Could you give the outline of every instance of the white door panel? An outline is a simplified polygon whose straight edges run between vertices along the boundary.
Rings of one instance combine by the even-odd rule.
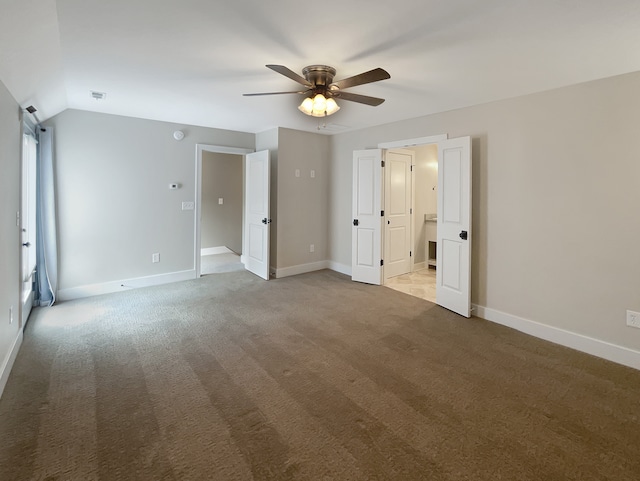
[[[382,222],[381,212],[382,208],[381,194],[382,186],[381,182],[382,169],[381,164],[383,152],[379,149],[354,151],[353,158],[352,239],[352,280],[362,282],[379,285],[382,281],[382,275],[381,264],[382,254],[381,250]]]
[[[441,141],[438,145],[438,163],[437,254],[438,264],[436,274],[436,303],[466,317],[470,317],[471,242],[472,238],[471,225],[471,140],[469,136]]]
[[[246,165],[245,191],[246,195],[245,208],[245,245],[248,251],[245,266],[249,271],[267,280],[269,279],[269,260],[270,210],[269,202],[270,196],[270,170],[269,153],[267,150],[248,154],[245,159]]]
[[[389,150],[385,152],[384,183],[385,214],[384,257],[384,278],[386,279],[411,272],[411,259],[410,255],[412,238],[411,233],[412,186],[411,169],[415,155],[413,151],[405,150]]]
[[[22,301],[22,310],[21,325],[25,324],[32,309],[34,298],[33,285],[36,266],[36,197],[37,153],[37,140],[31,135],[25,134],[23,137],[21,211],[20,210],[22,251],[21,255],[22,285],[21,297]]]

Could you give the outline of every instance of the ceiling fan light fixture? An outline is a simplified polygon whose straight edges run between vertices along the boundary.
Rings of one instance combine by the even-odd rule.
[[[332,98],[328,98],[326,104],[326,116],[331,115],[339,110],[340,108],[336,101]]]
[[[306,97],[303,101],[298,108],[301,111],[307,115],[312,115],[313,109],[313,99],[310,97]]]
[[[319,93],[312,98],[310,97],[305,98],[298,108],[301,111],[307,115],[318,117],[322,117],[330,115],[338,111],[340,108],[333,98],[327,99],[323,94]]]

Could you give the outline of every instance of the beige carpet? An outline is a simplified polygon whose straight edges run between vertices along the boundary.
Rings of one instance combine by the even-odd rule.
[[[244,265],[241,263],[239,255],[229,251],[228,253],[216,254],[201,256],[201,275],[241,271],[245,269]]]
[[[559,347],[478,319],[466,320],[428,302],[385,288],[354,283],[330,270],[266,282],[244,271],[221,274],[196,280],[64,303],[50,309],[37,309],[26,330],[24,343],[0,404],[0,480],[9,480],[482,480],[640,480],[640,372]]]

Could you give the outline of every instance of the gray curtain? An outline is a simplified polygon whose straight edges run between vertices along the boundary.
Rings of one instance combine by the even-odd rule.
[[[37,203],[36,212],[37,232],[36,261],[37,269],[36,296],[35,305],[42,306],[52,306],[56,299],[58,269],[57,262],[57,241],[53,157],[53,131],[51,127],[43,128],[37,128],[38,134],[37,181]]]

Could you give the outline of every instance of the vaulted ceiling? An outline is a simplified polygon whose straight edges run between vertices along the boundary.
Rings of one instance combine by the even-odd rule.
[[[277,126],[329,133],[342,132],[640,70],[640,2],[636,0],[396,0],[326,0],[322,2],[235,0],[0,0],[0,78],[22,107],[35,106],[41,121],[69,108],[249,132],[260,132]],[[300,85],[266,68],[264,64],[282,64],[299,73],[306,65],[324,64],[336,67],[338,80],[381,66],[390,73],[391,79],[352,88],[350,92],[384,98],[386,102],[377,107],[342,101],[340,112],[319,122],[296,110],[303,97],[294,94],[243,98],[242,93],[297,90]],[[90,91],[106,92],[106,98],[98,102],[91,97]]]

